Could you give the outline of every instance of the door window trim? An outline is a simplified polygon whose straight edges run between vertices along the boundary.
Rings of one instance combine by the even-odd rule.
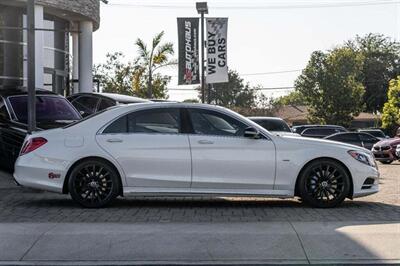
[[[204,111],[213,112],[224,115],[249,127],[255,127],[252,125],[250,125],[244,121],[242,121],[231,115],[229,113],[221,112],[218,110],[203,108],[198,106],[194,106],[192,107],[184,107],[186,110],[188,116],[187,118],[190,125],[191,131],[192,132],[186,134],[190,135],[195,136],[206,136],[210,137],[227,138],[231,138],[250,139],[243,136],[235,136],[221,135],[205,134],[201,134],[195,133],[192,120],[190,113],[190,109],[195,109]],[[271,141],[271,139],[265,134],[257,128],[256,128],[259,132],[262,137],[258,140],[266,140]]]

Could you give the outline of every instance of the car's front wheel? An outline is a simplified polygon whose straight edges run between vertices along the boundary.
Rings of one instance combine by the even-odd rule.
[[[117,197],[119,193],[120,184],[120,180],[118,175],[114,168],[107,163],[100,160],[88,160],[80,163],[72,169],[68,182],[69,191],[72,199],[81,205],[88,208],[99,208],[105,206]]]
[[[394,161],[390,160],[386,160],[388,161],[381,161],[382,164],[390,164]]]
[[[317,160],[309,164],[301,173],[299,183],[299,188],[300,195],[304,202],[314,207],[325,208],[334,207],[343,202],[349,193],[351,184],[349,175],[343,166],[335,161],[325,159],[323,160]]]

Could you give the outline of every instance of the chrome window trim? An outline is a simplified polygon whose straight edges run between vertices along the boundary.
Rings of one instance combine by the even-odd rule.
[[[115,121],[122,117],[131,113],[148,110],[161,109],[185,109],[188,111],[189,108],[195,108],[208,111],[213,111],[221,113],[228,116],[234,120],[238,120],[247,126],[252,127],[254,125],[249,125],[246,121],[240,120],[234,117],[227,112],[221,112],[220,110],[210,109],[200,106],[194,106],[180,105],[168,106],[162,105],[160,106],[155,106],[147,107],[149,106],[144,106],[132,111],[128,111],[121,114],[104,125],[97,131],[96,135],[131,135],[138,134],[161,135],[174,135],[197,136],[207,136],[212,137],[229,138],[250,139],[243,136],[232,136],[210,135],[203,135],[191,133],[146,133],[134,132],[128,133],[130,132],[122,133],[103,133],[106,127],[107,127]],[[259,132],[263,137],[263,138],[255,140],[258,140],[272,141],[273,140],[266,134],[257,128]]]

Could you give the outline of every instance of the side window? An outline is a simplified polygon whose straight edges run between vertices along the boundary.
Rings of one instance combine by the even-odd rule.
[[[129,114],[128,119],[128,132],[133,133],[161,133],[176,134],[180,133],[180,123],[181,125],[180,109],[168,108],[166,109],[156,109],[136,112]]]
[[[198,134],[207,135],[232,136],[243,136],[244,132],[247,127],[245,124],[224,114],[212,111],[205,110],[199,109],[189,109],[189,111],[193,127],[194,133]]]
[[[96,112],[96,109],[99,98],[96,97],[82,96],[72,101],[72,103],[74,106],[84,117],[92,114]]]
[[[365,142],[374,143],[378,141],[379,140],[374,137],[367,134],[359,134],[361,141]]]
[[[115,102],[111,101],[113,100],[106,99],[102,99],[99,105],[98,110],[99,111],[104,110],[115,105]]]
[[[340,139],[344,141],[359,142],[359,140],[357,134],[341,134],[340,137],[341,135]]]
[[[128,131],[128,115],[124,115],[124,116],[116,120],[109,125],[103,132],[103,134],[110,134],[127,133]]]

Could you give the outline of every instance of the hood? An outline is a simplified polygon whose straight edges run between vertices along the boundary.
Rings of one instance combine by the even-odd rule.
[[[283,131],[268,131],[272,134],[276,136],[295,136],[299,137],[300,135],[301,134],[291,132]]]
[[[371,151],[362,147],[345,143],[330,140],[315,138],[309,138],[300,136],[296,134],[292,135],[282,135],[281,137],[290,143],[291,142],[298,144],[301,144],[309,146],[322,146],[328,148],[336,148],[350,150],[354,150],[363,151],[369,153],[371,153]]]
[[[400,144],[400,138],[391,138],[389,139],[385,139],[380,141],[375,144],[375,145],[380,146],[391,146]]]

